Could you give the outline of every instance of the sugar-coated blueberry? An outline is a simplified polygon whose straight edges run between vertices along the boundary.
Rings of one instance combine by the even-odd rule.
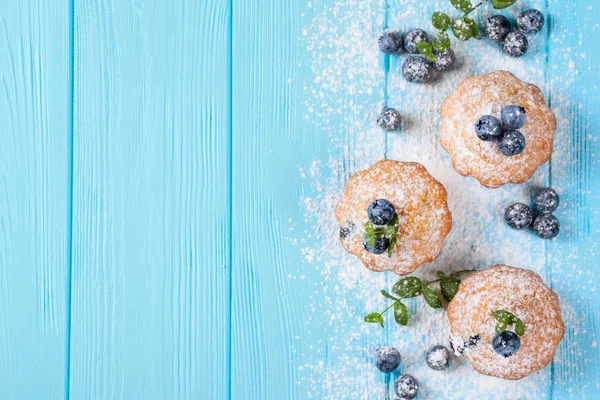
[[[422,42],[429,42],[428,36],[426,32],[420,29],[415,29],[410,31],[405,35],[403,40],[404,48],[408,53],[418,54],[418,50],[416,44]]]
[[[395,391],[398,396],[403,399],[412,399],[416,397],[418,392],[419,387],[418,382],[412,375],[404,374],[399,376],[395,383]]]
[[[345,239],[350,236],[350,234],[354,231],[355,227],[355,225],[351,220],[350,222],[349,220],[345,222],[344,226],[340,227],[340,233],[339,231],[340,237],[341,239]]]
[[[449,367],[450,357],[450,351],[444,346],[440,345],[436,345],[429,349],[426,354],[426,361],[429,367],[434,370],[439,371],[443,370]]]
[[[501,118],[506,128],[512,130],[519,129],[525,125],[526,121],[526,111],[523,107],[515,105],[509,105],[504,107],[501,111]]]
[[[520,31],[526,34],[531,34],[539,32],[542,28],[544,24],[544,17],[542,13],[538,10],[533,9],[529,9],[521,13],[517,18],[517,25]]]
[[[550,188],[541,188],[534,193],[532,197],[534,207],[538,212],[543,213],[551,213],[555,211],[559,206],[560,201],[559,196],[556,191]]]
[[[420,83],[424,83],[428,82],[431,76],[431,72],[432,68],[431,64],[423,57],[419,56],[409,56],[405,61],[402,67],[402,71],[403,75],[408,82]]]
[[[378,255],[382,254],[386,251],[390,244],[390,239],[384,237],[375,239],[373,246],[370,246],[368,240],[367,236],[365,234],[363,245],[365,250],[373,254]]]
[[[393,108],[384,108],[382,112],[377,119],[377,124],[383,129],[387,131],[393,131],[397,130],[400,125],[401,121],[401,117],[400,112]]]
[[[455,61],[455,54],[453,50],[449,48],[445,51],[440,53],[438,52],[434,52],[436,56],[436,61],[432,63],[433,68],[438,71],[445,71],[449,69],[454,65]]]
[[[505,213],[505,221],[511,228],[516,229],[523,229],[530,226],[533,220],[534,215],[532,210],[526,205],[522,203],[515,203],[506,208]]]
[[[486,35],[490,40],[498,42],[503,40],[510,31],[511,26],[509,20],[505,17],[501,15],[495,15],[489,17],[486,21],[485,29]]]
[[[518,31],[514,31],[507,34],[503,41],[503,45],[502,47],[505,54],[511,57],[516,58],[523,56],[527,51],[529,45],[527,39],[524,34]]]
[[[376,225],[385,225],[389,223],[393,218],[395,213],[395,209],[393,205],[387,200],[383,199],[377,199],[370,204],[367,211],[369,220]]]
[[[494,140],[498,140],[502,136],[503,130],[501,122],[496,118],[492,116],[488,115],[484,115],[478,119],[475,125],[475,131],[479,139],[486,141]]]
[[[385,54],[394,54],[399,52],[401,48],[402,44],[402,37],[400,33],[395,31],[386,31],[381,34],[378,40],[378,45],[381,52]]]
[[[376,354],[375,363],[377,368],[384,373],[388,373],[394,371],[399,365],[401,361],[401,357],[400,353],[396,348],[392,347],[382,347],[377,350]]]
[[[514,156],[519,154],[523,152],[526,143],[525,138],[521,132],[512,130],[510,131],[505,131],[502,136],[498,144],[500,151],[506,156]]]
[[[496,334],[493,339],[492,342],[493,347],[496,352],[504,357],[508,357],[514,354],[519,350],[520,346],[520,340],[519,336],[515,333],[511,331],[505,331],[500,334]]]
[[[543,214],[536,217],[533,223],[533,230],[535,234],[539,237],[543,239],[549,239],[553,238],[557,236],[560,230],[560,224],[558,219],[554,215],[550,214]]]

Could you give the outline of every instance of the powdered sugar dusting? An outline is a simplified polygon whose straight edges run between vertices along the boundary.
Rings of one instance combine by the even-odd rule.
[[[311,317],[306,321],[308,334],[319,332],[326,340],[310,344],[302,354],[298,382],[307,398],[330,399],[374,399],[392,395],[392,389],[384,375],[376,370],[371,358],[375,349],[383,345],[396,346],[402,354],[402,363],[391,379],[406,372],[416,377],[420,384],[419,398],[480,399],[483,392],[490,398],[542,398],[546,396],[549,379],[548,367],[519,381],[507,381],[479,374],[464,359],[452,358],[450,370],[432,371],[424,360],[426,350],[436,344],[448,345],[450,331],[445,309],[430,309],[421,299],[407,300],[411,316],[408,327],[400,327],[386,314],[386,329],[364,323],[361,317],[370,312],[383,310],[388,303],[379,293],[380,288],[390,289],[396,278],[392,273],[374,273],[363,267],[360,260],[346,252],[339,243],[339,226],[335,218],[335,208],[351,175],[383,158],[419,162],[447,188],[449,206],[453,217],[453,227],[437,260],[418,269],[415,274],[426,279],[435,279],[435,270],[451,271],[474,267],[480,269],[499,263],[529,268],[546,278],[545,243],[530,233],[512,230],[503,223],[503,209],[514,201],[527,202],[532,191],[545,183],[548,165],[542,166],[526,184],[505,186],[494,190],[486,189],[473,179],[462,177],[453,170],[450,158],[437,142],[441,102],[467,76],[503,69],[513,72],[519,79],[536,84],[547,94],[549,86],[543,66],[545,61],[545,31],[531,38],[528,54],[519,60],[506,57],[497,43],[484,40],[454,45],[457,61],[453,69],[437,76],[432,83],[423,85],[409,84],[401,75],[400,68],[406,55],[390,57],[387,79],[384,58],[377,50],[377,39],[385,21],[384,1],[342,0],[312,1],[315,17],[305,29],[302,44],[312,57],[311,63],[314,79],[306,83],[306,117],[330,139],[330,158],[300,167],[303,184],[312,190],[300,201],[306,212],[307,231],[290,239],[301,246],[306,259],[319,272],[306,282],[314,287],[314,295],[306,301]],[[573,82],[568,73],[560,81],[553,81],[552,108],[558,119],[558,139],[553,150],[564,156],[553,163],[553,173],[561,174],[573,169],[572,154],[559,146],[570,145],[562,136],[569,125],[570,100],[560,94],[558,87],[567,88]],[[406,32],[410,28],[421,27],[431,31],[427,7],[418,0],[400,0],[389,3],[388,26]],[[401,111],[402,118],[401,132],[385,134],[374,123],[384,103]],[[566,326],[581,324],[581,313],[561,299]],[[544,0],[535,0],[514,7],[509,13],[514,17],[523,7],[544,9]],[[590,337],[580,332],[573,347]],[[480,19],[493,11],[483,6],[479,11]],[[564,47],[565,57],[572,57],[573,48]],[[573,362],[559,356],[554,362],[559,364]],[[561,234],[569,235],[568,225]]]

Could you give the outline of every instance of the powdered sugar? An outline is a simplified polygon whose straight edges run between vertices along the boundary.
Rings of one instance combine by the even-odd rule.
[[[314,79],[306,83],[306,118],[329,137],[331,158],[303,166],[303,185],[312,189],[301,200],[311,230],[291,238],[301,246],[306,259],[319,272],[307,281],[315,289],[306,306],[312,315],[307,322],[308,332],[322,332],[323,339],[300,355],[301,365],[297,381],[308,398],[329,399],[373,399],[391,395],[392,389],[383,374],[376,370],[371,358],[374,349],[384,345],[397,346],[404,359],[394,378],[401,372],[413,374],[421,384],[419,398],[480,399],[483,392],[490,398],[543,398],[548,386],[548,368],[517,382],[510,382],[478,374],[464,359],[452,358],[450,371],[432,371],[424,361],[426,350],[436,344],[447,345],[450,332],[445,309],[430,309],[421,299],[406,301],[411,315],[408,327],[400,327],[386,314],[386,329],[364,323],[361,318],[371,311],[381,311],[389,302],[379,294],[379,289],[390,289],[396,277],[388,273],[373,273],[362,266],[360,261],[345,251],[339,243],[339,227],[334,215],[335,206],[341,197],[349,177],[386,156],[390,159],[419,162],[447,188],[449,206],[453,217],[453,228],[445,243],[440,258],[416,271],[418,276],[434,279],[436,270],[450,271],[473,267],[481,269],[499,262],[529,268],[545,276],[544,242],[527,232],[510,230],[503,222],[503,209],[514,201],[527,202],[532,189],[544,183],[547,166],[542,166],[527,184],[505,186],[495,190],[486,189],[474,180],[460,176],[453,170],[450,159],[437,142],[441,102],[467,76],[502,69],[512,71],[518,78],[536,84],[548,92],[544,68],[544,40],[541,34],[532,40],[527,54],[521,60],[505,57],[498,44],[486,40],[455,44],[456,66],[427,85],[410,84],[401,76],[400,67],[407,54],[389,57],[389,73],[386,80],[386,64],[377,47],[377,39],[385,20],[384,1],[342,0],[320,1],[311,4],[317,15],[306,28],[302,43],[310,55]],[[399,0],[389,4],[388,26],[405,32],[414,27],[430,29],[429,14],[419,0]],[[399,109],[402,115],[401,132],[386,134],[374,123],[384,104]],[[560,135],[567,131],[570,102],[556,91],[553,95],[553,111],[557,114]],[[561,158],[553,162],[553,174],[567,173],[574,161],[570,152],[558,148]],[[578,311],[563,302],[566,325],[581,323]],[[568,87],[575,72],[574,68],[556,86]],[[528,8],[543,8],[542,0],[526,2]],[[482,6],[481,16],[490,12]],[[558,359],[559,364],[572,361]]]

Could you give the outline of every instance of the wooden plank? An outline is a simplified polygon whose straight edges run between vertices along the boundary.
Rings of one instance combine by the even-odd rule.
[[[549,43],[548,75],[550,100],[559,117],[559,123],[548,183],[561,194],[561,204],[556,214],[562,224],[560,237],[546,246],[546,256],[551,266],[552,284],[562,301],[567,333],[553,364],[552,373],[553,386],[548,394],[557,399],[576,398],[595,399],[600,397],[600,351],[597,344],[600,333],[600,316],[598,312],[597,265],[597,248],[600,237],[600,222],[598,212],[600,204],[600,164],[596,157],[600,150],[595,131],[600,124],[600,97],[599,93],[600,79],[598,72],[600,43],[596,40],[600,10],[597,3],[590,0],[567,2],[551,0],[549,4],[551,33]]]
[[[72,317],[71,350],[71,398],[148,398],[167,399],[227,398],[229,298],[229,232],[230,61],[229,50],[230,14],[229,1],[144,1],[123,2],[75,0],[75,88]]]
[[[307,264],[302,250],[323,249],[324,241],[329,239],[333,213],[326,228],[314,220],[305,223],[305,203],[323,200],[319,185],[331,184],[341,193],[349,175],[384,157],[385,136],[373,125],[384,99],[384,60],[377,51],[362,55],[358,44],[371,43],[376,46],[377,36],[383,25],[384,3],[351,0],[344,2],[324,1],[307,3],[303,0],[234,2],[233,52],[236,56],[233,63],[233,188],[232,355],[231,398],[345,398],[340,389],[370,398],[376,393],[383,393],[376,379],[366,380],[354,375],[343,376],[338,372],[349,363],[343,350],[346,346],[367,347],[385,333],[344,335],[347,319],[354,321],[364,308],[365,298],[344,298],[335,304],[335,282],[324,282],[324,264]],[[326,165],[330,156],[342,167],[333,173]],[[366,362],[367,354],[358,351],[356,371]],[[317,185],[312,174],[321,171],[323,180]],[[363,60],[364,65],[346,64],[356,58]],[[353,34],[354,43],[339,37]],[[341,89],[336,98],[330,94],[335,88]],[[329,25],[337,19],[341,24]]]
[[[23,2],[0,1],[0,130],[0,254],[0,382],[0,399],[64,398],[65,394],[68,320],[68,287],[70,220],[70,100],[70,12],[68,2],[51,0]]]

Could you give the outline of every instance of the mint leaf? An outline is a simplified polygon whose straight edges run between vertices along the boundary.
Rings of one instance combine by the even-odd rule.
[[[473,33],[471,25],[466,22],[462,19],[457,19],[452,21],[452,29],[455,36],[459,41],[464,41],[468,40],[473,37]]]
[[[378,323],[383,329],[384,325],[384,320],[382,314],[375,312],[364,317],[364,321],[368,323]]]
[[[518,318],[516,321],[515,329],[516,333],[520,336],[523,336],[525,332],[525,327],[522,321]]]
[[[459,11],[466,13],[472,11],[473,7],[470,0],[450,0],[451,4]]]
[[[433,49],[439,53],[442,53],[450,48],[451,44],[450,38],[448,34],[445,32],[439,32],[438,38],[436,38],[432,41],[432,45]]]
[[[493,0],[493,7],[496,9],[501,10],[499,9],[504,9],[512,5],[517,1],[515,0]]]
[[[394,317],[397,323],[405,327],[408,323],[408,312],[407,308],[404,304],[400,302],[396,302],[394,306]]]
[[[441,293],[445,300],[449,302],[453,299],[457,292],[461,281],[457,278],[449,276],[441,277],[440,286]]]
[[[431,44],[426,42],[420,42],[415,44],[419,53],[423,55],[431,62],[435,62],[436,58],[434,54],[433,53],[433,49]]]
[[[388,256],[389,257],[391,258],[392,254],[393,254],[393,250],[395,247],[397,240],[396,236],[394,236],[391,240],[387,250]]]
[[[426,302],[430,307],[435,308],[440,308],[442,305],[440,300],[436,293],[433,290],[426,286],[422,287],[423,296]]]
[[[481,37],[479,34],[479,32],[476,24],[474,20],[466,16],[463,18],[465,22],[470,28],[472,33],[472,37],[474,37],[479,40]]]
[[[386,290],[382,290],[380,291],[383,296],[389,299],[391,299],[396,301],[400,300],[399,299],[392,295],[388,292]]]
[[[398,295],[403,298],[409,298],[419,296],[422,292],[422,284],[420,279],[416,277],[407,277],[399,280],[393,287],[392,291]]]
[[[385,235],[386,237],[390,237],[396,234],[396,228],[392,226],[389,226],[385,227]]]
[[[509,324],[499,324],[501,325],[496,325],[495,330],[498,334],[500,334],[505,331],[508,325]]]
[[[445,31],[448,27],[450,23],[450,17],[446,14],[445,13],[437,11],[433,13],[432,18],[432,23],[434,27],[441,31]]]
[[[514,316],[513,314],[507,311],[503,310],[498,310],[493,313],[494,316],[500,323],[508,325],[508,324],[512,323]]]

